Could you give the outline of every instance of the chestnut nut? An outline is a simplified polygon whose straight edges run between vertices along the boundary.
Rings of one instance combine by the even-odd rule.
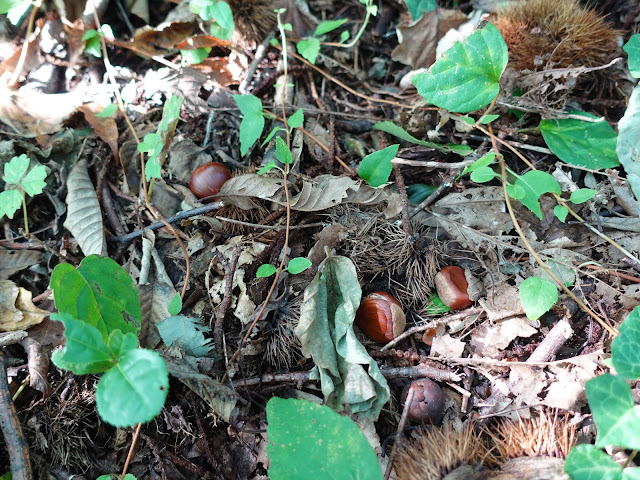
[[[362,331],[370,338],[374,341],[382,343],[387,343],[402,333],[406,325],[406,318],[401,305],[396,299],[387,293],[383,292],[374,292],[363,299],[356,313],[356,322]]]
[[[413,397],[411,403],[408,407],[408,418],[416,422],[427,424],[439,425],[444,415],[445,403],[444,395],[437,383],[427,378],[423,378],[412,382],[404,391],[402,397],[402,403],[404,404],[408,396],[409,390],[413,390]]]
[[[440,270],[435,278],[435,284],[438,295],[444,304],[453,310],[462,310],[471,306],[473,302],[470,299],[468,293],[468,283],[465,275],[465,271],[461,268],[456,266],[447,266]]]
[[[231,178],[231,173],[227,167],[223,164],[218,162],[208,162],[195,169],[190,178],[190,190],[199,198],[205,198],[217,194],[220,190],[225,182]]]

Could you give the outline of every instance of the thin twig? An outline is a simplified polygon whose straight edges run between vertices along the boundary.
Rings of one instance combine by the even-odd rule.
[[[395,458],[400,443],[403,437],[403,433],[408,417],[409,409],[415,393],[415,389],[409,388],[404,404],[402,414],[396,432],[396,439],[389,457],[384,476],[384,480],[388,480],[391,473],[394,458]]]
[[[238,245],[233,248],[231,260],[227,263],[220,252],[217,249],[215,253],[216,257],[221,264],[223,264],[225,271],[225,290],[223,300],[216,315],[216,318],[214,330],[214,341],[217,352],[223,352],[223,346],[224,320],[232,301],[233,280],[235,274],[240,253],[240,249]]]

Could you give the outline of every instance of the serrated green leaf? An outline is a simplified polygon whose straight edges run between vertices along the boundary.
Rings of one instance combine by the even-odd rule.
[[[315,64],[318,55],[320,50],[320,43],[319,39],[315,38],[311,38],[309,39],[304,39],[297,42],[296,47],[297,50],[300,55],[312,64]]]
[[[598,191],[586,188],[582,188],[576,190],[572,192],[570,196],[569,201],[575,204],[580,204],[585,202],[589,200],[595,196]]]
[[[485,166],[477,168],[472,171],[470,177],[471,180],[477,183],[485,183],[500,175],[498,175],[491,167]]]
[[[635,34],[630,37],[628,42],[623,46],[624,51],[628,54],[628,64],[631,75],[636,78],[640,78],[640,34]]]
[[[6,183],[18,185],[24,176],[28,169],[30,164],[30,158],[25,154],[21,154],[20,156],[14,157],[4,165],[4,174],[3,179]]]
[[[291,151],[287,145],[281,137],[276,137],[276,158],[282,163],[286,165],[290,165],[293,161]]]
[[[38,194],[42,193],[42,192],[46,186],[45,179],[47,175],[46,168],[42,165],[38,165],[34,167],[26,174],[21,183],[21,186],[25,193],[33,197]]]
[[[479,29],[462,42],[457,42],[440,57],[430,68],[428,72],[415,75],[411,80],[418,90],[419,94],[432,104],[450,111],[464,113],[478,110],[488,105],[499,94],[499,81],[508,61],[507,47],[498,29],[489,22],[485,27]]]
[[[62,322],[65,327],[65,333],[66,343],[62,350],[55,351],[52,355],[52,362],[61,369],[69,370],[78,375],[102,373],[106,371],[117,362],[117,358],[104,340],[99,330],[83,321],[75,319],[68,314],[51,314],[51,319]]]
[[[611,125],[603,119],[597,122],[592,122],[566,118],[568,119],[541,120],[539,127],[545,142],[554,155],[567,164],[596,169],[612,168],[620,165],[616,151],[617,136]],[[570,112],[576,114],[594,119],[599,119],[594,115],[582,112]]]
[[[161,321],[156,324],[161,337],[167,346],[178,345],[189,355],[197,357],[203,357],[211,355],[214,349],[214,346],[211,338],[206,338],[204,334],[211,334],[211,329],[207,326],[201,325],[198,319],[182,315],[176,315]]]
[[[299,109],[287,119],[287,123],[289,127],[290,131],[302,125],[304,121],[304,114],[302,109]]]
[[[136,349],[126,353],[119,361],[103,375],[98,384],[95,396],[98,413],[103,420],[117,427],[126,427],[148,422],[159,414],[165,402],[169,385],[167,367],[161,356],[155,352],[143,349]]]
[[[83,260],[77,270],[71,264],[60,264],[55,267],[51,277],[50,285],[53,290],[56,306],[61,313],[67,313],[76,319],[80,319],[97,328],[105,341],[112,331],[120,330],[124,333],[138,333],[141,320],[141,313],[137,290],[129,274],[118,264],[108,257],[102,258],[91,254]]]
[[[303,257],[297,257],[291,259],[288,264],[287,269],[291,274],[298,274],[304,271],[312,265],[311,261]]]
[[[19,190],[11,189],[0,193],[0,218],[6,215],[9,219],[13,219],[15,212],[19,210],[22,203],[22,195]]]
[[[382,473],[375,453],[358,427],[350,418],[339,415],[326,406],[303,400],[272,397],[267,404],[267,433],[269,442],[267,447],[270,463],[268,474],[270,479],[305,480],[355,479],[382,480]]]
[[[626,379],[631,380],[640,378],[640,307],[636,307],[624,320],[619,329],[619,335],[612,341],[612,361],[617,373]]]
[[[560,221],[564,223],[569,212],[568,208],[561,205],[556,205],[553,210],[554,214]]]
[[[585,386],[591,412],[598,430],[596,440],[596,446],[601,448],[610,445],[636,450],[640,449],[640,405],[634,405],[633,397],[629,386],[622,377],[608,374],[602,374],[588,381]]]
[[[388,181],[392,170],[392,165],[391,161],[395,156],[399,148],[397,143],[379,151],[374,152],[364,157],[358,170],[358,175],[372,187],[379,187]]]
[[[277,269],[276,267],[270,264],[263,264],[257,269],[256,273],[256,277],[259,278],[265,278],[270,276],[276,273]]]
[[[558,293],[557,288],[554,283],[539,277],[529,277],[522,282],[519,288],[519,296],[524,310],[528,318],[532,320],[536,320],[551,309],[558,299]]]
[[[260,137],[264,128],[265,120],[262,114],[263,108],[262,103],[259,98],[252,95],[234,95],[234,99],[243,116],[240,128],[240,152],[243,157],[248,150]]]
[[[566,459],[564,470],[570,476],[572,480],[623,480],[622,474],[623,468],[603,451],[597,448],[594,445],[582,444],[573,447]]]
[[[514,187],[523,189],[514,193],[522,196],[517,197],[511,196],[512,189],[507,190],[509,195],[518,200],[536,215],[539,219],[543,219],[542,213],[538,199],[542,195],[546,193],[552,193],[561,194],[561,188],[556,179],[551,175],[545,172],[536,170],[527,172],[522,176],[518,176],[514,183]]]

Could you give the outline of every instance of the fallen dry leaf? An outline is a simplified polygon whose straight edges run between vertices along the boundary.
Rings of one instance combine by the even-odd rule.
[[[8,331],[25,330],[34,325],[41,323],[50,313],[35,306],[32,301],[32,293],[9,280],[0,280],[0,331]]]

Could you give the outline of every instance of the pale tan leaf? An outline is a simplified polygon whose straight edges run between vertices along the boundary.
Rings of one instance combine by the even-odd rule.
[[[106,252],[106,244],[100,207],[93,185],[89,177],[86,160],[79,160],[69,174],[67,183],[68,191],[66,201],[68,209],[67,218],[64,225],[75,237],[85,256],[93,254],[104,256]]]
[[[35,306],[32,301],[32,293],[25,289],[8,280],[0,280],[0,331],[9,331],[24,330],[34,325],[41,323],[51,312],[41,309]]]

